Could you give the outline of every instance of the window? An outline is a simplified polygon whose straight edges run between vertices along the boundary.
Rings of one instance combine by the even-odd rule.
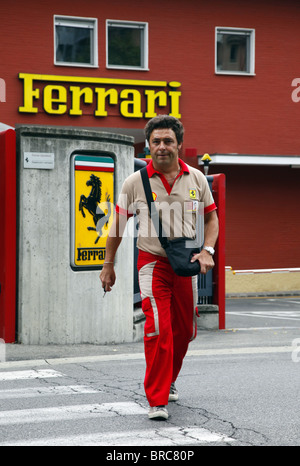
[[[216,37],[215,42],[216,46],[215,55],[215,72],[218,74],[254,75],[255,71],[255,29],[226,28],[216,27]]]
[[[97,43],[98,37],[97,30],[97,19],[69,17],[54,16],[54,48],[55,52],[54,61],[55,65],[98,67],[98,52]]]
[[[111,68],[144,70],[148,70],[148,24],[146,23],[107,20],[106,37],[106,67]]]

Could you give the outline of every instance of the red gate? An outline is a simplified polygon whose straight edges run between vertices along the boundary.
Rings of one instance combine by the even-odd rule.
[[[214,293],[213,294],[213,303],[219,305],[219,329],[225,329],[225,174],[213,174],[212,190],[213,196],[218,210],[219,228],[219,234],[215,249],[216,249],[215,258],[215,266],[213,270]]]

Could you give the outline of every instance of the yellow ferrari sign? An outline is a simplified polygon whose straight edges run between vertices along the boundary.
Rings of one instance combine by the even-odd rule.
[[[73,184],[72,188],[73,206],[73,230],[72,253],[71,262],[73,267],[78,268],[100,268],[105,260],[106,246],[106,240],[113,218],[114,186],[114,159],[108,155],[95,156],[75,155],[73,158]]]

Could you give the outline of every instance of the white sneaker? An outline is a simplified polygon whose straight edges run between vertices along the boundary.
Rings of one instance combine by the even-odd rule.
[[[166,406],[162,405],[163,406],[150,407],[148,414],[149,419],[168,419],[168,412]]]
[[[175,386],[175,383],[172,383],[170,388],[169,397],[169,401],[177,401],[179,399],[179,395],[177,390]]]

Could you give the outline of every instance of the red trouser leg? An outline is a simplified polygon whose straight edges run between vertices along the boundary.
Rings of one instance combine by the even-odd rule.
[[[142,299],[142,306],[146,319],[144,333],[144,338],[146,365],[146,371],[144,385],[147,398],[150,406],[167,405],[169,393],[171,383],[175,381],[181,368],[184,357],[188,348],[188,344],[195,335],[195,328],[196,285],[197,281],[196,277],[179,277],[173,271],[167,260],[145,253],[140,253],[138,263],[140,288]]]

